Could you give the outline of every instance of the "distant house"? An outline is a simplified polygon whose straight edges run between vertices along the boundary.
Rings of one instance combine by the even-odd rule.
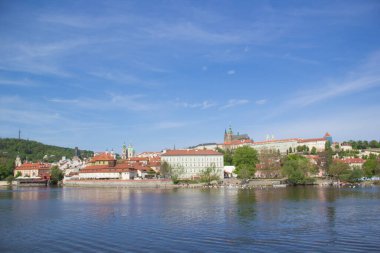
[[[147,165],[143,164],[138,161],[129,161],[127,160],[117,161],[114,155],[107,152],[96,155],[92,158],[86,167],[79,171],[79,179],[121,179],[125,180],[139,178],[144,178],[148,174],[151,169]]]
[[[347,143],[344,143],[340,145],[341,150],[346,151],[351,151],[353,149],[351,145]]]
[[[341,159],[336,159],[333,161],[340,162],[341,162],[349,165],[351,169],[357,168],[361,169],[366,160],[365,160],[361,158],[345,158]]]
[[[22,177],[38,178],[49,179],[51,174],[50,172],[52,165],[49,163],[29,163],[27,162],[15,168],[14,172],[14,176],[20,175]]]

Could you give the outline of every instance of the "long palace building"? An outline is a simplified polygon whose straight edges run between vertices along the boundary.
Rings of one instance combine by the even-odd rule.
[[[324,151],[326,142],[328,141],[332,144],[332,136],[327,132],[323,137],[319,138],[306,138],[308,139],[300,138],[278,139],[274,139],[274,137],[268,137],[267,140],[255,142],[246,134],[234,134],[231,127],[224,132],[224,142],[220,144],[218,143],[210,143],[200,144],[196,146],[189,148],[194,149],[200,149],[215,150],[216,148],[227,149],[235,149],[242,146],[249,146],[259,151],[265,149],[270,150],[274,150],[278,151],[283,154],[287,153],[290,149],[295,151],[298,146],[306,146],[310,150],[314,147],[317,152]]]

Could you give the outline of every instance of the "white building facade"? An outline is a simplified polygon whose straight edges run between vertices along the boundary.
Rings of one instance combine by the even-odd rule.
[[[198,177],[205,169],[211,167],[215,168],[216,173],[222,180],[224,176],[224,165],[223,154],[212,150],[166,150],[161,156],[161,162],[167,162],[171,167],[180,171],[179,176],[181,178],[194,178]]]

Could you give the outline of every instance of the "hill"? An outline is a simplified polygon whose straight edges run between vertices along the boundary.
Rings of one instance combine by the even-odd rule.
[[[18,154],[22,161],[26,160],[34,162],[40,161],[51,162],[56,162],[60,160],[64,155],[68,158],[72,158],[76,151],[72,148],[68,148],[56,146],[48,145],[35,141],[21,139],[9,138],[0,138],[0,179],[3,179],[10,175],[12,175],[14,167],[14,162]],[[80,155],[83,157],[89,157],[93,155],[93,151],[80,150]]]

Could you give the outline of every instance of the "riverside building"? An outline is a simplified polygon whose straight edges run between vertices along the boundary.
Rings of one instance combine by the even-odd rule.
[[[194,178],[198,177],[206,168],[210,167],[214,167],[218,176],[222,179],[224,175],[224,167],[223,154],[212,150],[200,150],[196,149],[194,150],[189,149],[185,150],[165,150],[161,156],[161,163],[166,162],[173,168],[181,170],[181,172],[179,175],[180,178]]]

